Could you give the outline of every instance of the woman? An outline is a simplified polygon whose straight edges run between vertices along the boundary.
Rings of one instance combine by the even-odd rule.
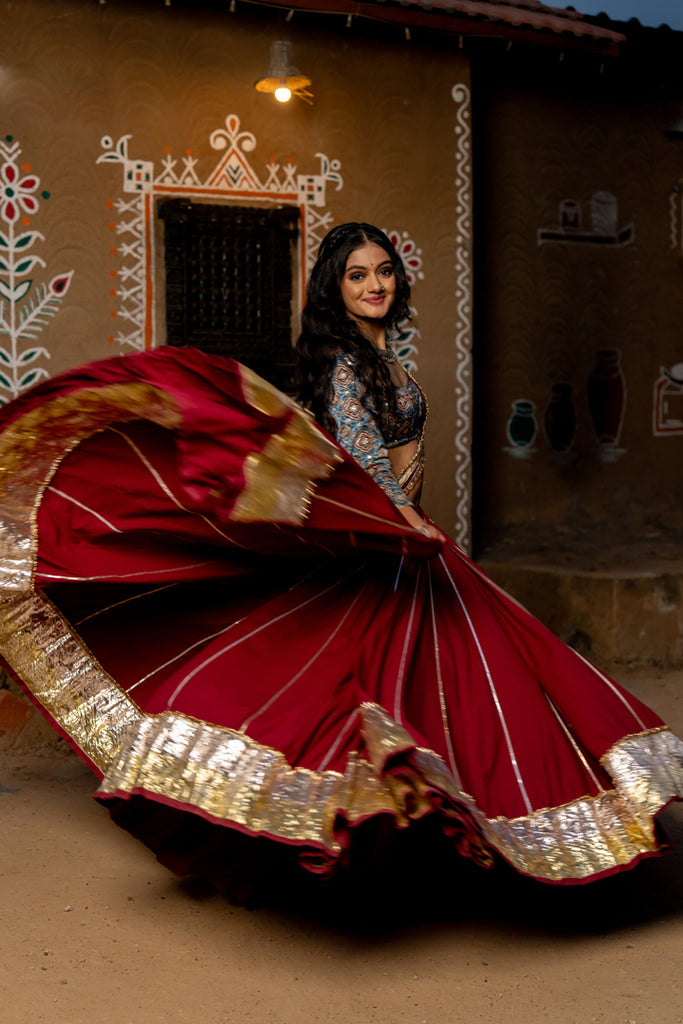
[[[225,871],[226,836],[262,837],[270,849],[289,847],[311,871],[327,872],[344,860],[362,823],[386,821],[399,828],[429,816],[465,855],[488,867],[500,856],[522,873],[553,884],[583,882],[624,869],[661,849],[654,816],[682,790],[683,747],[654,713],[570,651],[488,579],[418,511],[425,400],[392,356],[388,332],[407,313],[408,291],[399,258],[385,235],[366,225],[342,225],[327,236],[312,274],[298,347],[304,400],[327,429],[244,367],[190,350],[164,350],[97,363],[41,385],[3,411],[0,439],[0,651],[13,674],[100,778],[98,796],[119,823],[144,840],[174,871]]]
[[[387,339],[387,332],[409,318],[409,287],[401,260],[385,234],[371,225],[350,223],[333,229],[324,240],[310,280],[297,349],[302,402],[382,487],[411,526],[437,538],[443,537],[436,528],[426,523],[413,506],[420,498],[424,463],[422,432],[425,418],[424,399],[417,384],[410,379]]]

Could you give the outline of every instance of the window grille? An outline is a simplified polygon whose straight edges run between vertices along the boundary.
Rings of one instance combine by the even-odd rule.
[[[170,199],[160,204],[159,215],[165,225],[166,305],[167,341],[172,345],[196,347],[208,353],[232,356],[283,390],[291,392],[294,386],[294,361],[292,345],[292,302],[298,215],[298,208],[263,209],[194,203],[186,199]]]

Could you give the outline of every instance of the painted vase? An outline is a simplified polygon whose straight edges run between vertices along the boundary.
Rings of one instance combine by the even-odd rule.
[[[547,437],[552,448],[557,452],[566,452],[571,446],[576,430],[576,417],[572,395],[573,389],[571,384],[565,383],[557,383],[552,386],[550,399],[544,415],[544,424]]]
[[[512,445],[519,448],[527,448],[531,446],[536,435],[537,427],[535,416],[535,406],[533,402],[526,400],[517,400],[512,403],[513,412],[507,424],[507,435]]]
[[[620,363],[620,351],[616,349],[600,349],[595,352],[595,364],[587,380],[587,393],[589,408],[597,440],[600,445],[616,445],[619,439],[623,418],[626,394],[625,381]]]

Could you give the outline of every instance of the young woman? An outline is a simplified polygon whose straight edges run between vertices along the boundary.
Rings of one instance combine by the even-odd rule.
[[[362,822],[381,819],[401,828],[429,815],[464,855],[489,868],[501,857],[523,873],[552,884],[585,882],[629,867],[662,849],[654,817],[683,790],[683,746],[652,711],[572,652],[497,587],[419,511],[425,398],[392,355],[391,330],[408,314],[408,288],[399,258],[385,235],[366,224],[336,227],[323,242],[309,285],[298,346],[303,400],[319,421],[239,364],[189,350],[167,349],[97,363],[42,384],[4,410],[0,426],[0,651],[9,669],[101,780],[97,795],[118,822],[145,841],[173,870],[223,873],[232,835],[288,846],[311,871],[328,872],[345,859]]]
[[[426,404],[419,388],[399,362],[387,333],[409,317],[409,287],[401,260],[385,234],[371,225],[351,223],[334,228],[324,240],[309,284],[306,304],[302,317],[302,332],[297,342],[302,402],[312,411],[318,420],[381,486],[411,526],[439,539],[442,535],[414,509],[421,492],[424,462],[423,430]]]

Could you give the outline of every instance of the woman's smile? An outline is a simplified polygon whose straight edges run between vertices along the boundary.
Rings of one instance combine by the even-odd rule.
[[[387,252],[375,243],[367,243],[350,253],[341,283],[341,296],[348,315],[357,320],[381,320],[387,315],[394,301],[396,290],[396,281],[392,262]]]

